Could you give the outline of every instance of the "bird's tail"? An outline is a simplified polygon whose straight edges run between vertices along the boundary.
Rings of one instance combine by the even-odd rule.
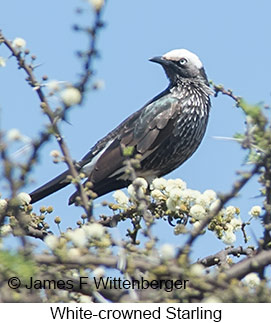
[[[36,202],[59,190],[71,183],[67,179],[67,175],[69,175],[69,171],[67,170],[48,182],[37,189],[30,193],[31,200],[31,204]]]

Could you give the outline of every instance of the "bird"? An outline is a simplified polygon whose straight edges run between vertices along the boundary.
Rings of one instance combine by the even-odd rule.
[[[136,170],[137,176],[145,178],[150,183],[154,178],[166,175],[184,163],[196,151],[204,136],[207,127],[211,105],[210,97],[213,93],[210,87],[204,67],[198,56],[187,49],[174,49],[161,56],[156,56],[148,60],[162,66],[169,81],[167,88],[148,102],[140,109],[132,114],[93,146],[90,150],[79,162],[75,162],[75,166],[78,172],[84,174],[87,178],[84,184],[89,180],[92,184],[92,190],[98,197],[115,190],[127,187],[132,182],[125,170],[124,162],[126,158],[123,152],[123,147],[132,147],[133,155],[141,155],[140,168]],[[58,176],[30,193],[32,204],[61,189],[72,182],[66,177],[71,173],[67,170]],[[79,192],[75,192],[69,199],[69,204],[73,204]]]

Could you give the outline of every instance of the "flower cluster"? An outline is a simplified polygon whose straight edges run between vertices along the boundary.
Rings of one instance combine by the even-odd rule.
[[[225,208],[224,208],[219,212],[217,216],[214,217],[208,226],[209,230],[214,231],[218,238],[222,240],[225,244],[230,245],[234,244],[236,240],[236,233],[237,231],[242,229],[243,222],[242,221],[239,215],[240,212],[239,209],[233,206],[229,206]]]
[[[119,208],[122,209],[127,209],[129,206],[129,199],[127,195],[122,191],[121,190],[117,190],[113,193],[113,197],[117,203]]]
[[[79,257],[86,248],[94,247],[105,248],[110,246],[111,242],[107,233],[105,227],[98,223],[89,223],[87,224],[81,225],[81,227],[73,229],[68,229],[62,236],[58,237],[55,235],[48,235],[44,240],[45,244],[55,253],[61,255],[61,250],[66,252],[62,253],[71,259],[75,259]]]
[[[144,178],[139,177],[134,180],[132,184],[129,185],[127,189],[129,197],[123,191],[119,190],[115,191],[113,195],[113,197],[117,203],[114,207],[116,209],[121,209],[125,210],[132,206],[133,202],[135,202],[141,199],[144,199],[148,187],[148,183],[147,182]]]
[[[190,221],[193,225],[196,228],[205,217],[211,212],[216,209],[220,202],[215,191],[208,189],[202,193],[196,190],[188,189],[186,183],[180,179],[172,180],[166,180],[162,178],[157,178],[152,182],[151,189],[151,197],[157,202],[165,200],[168,212],[169,213],[184,213],[190,217]],[[232,206],[226,208],[221,210],[218,215],[214,217],[209,226],[210,230],[215,232],[218,238],[222,240],[226,244],[233,244],[236,239],[235,233],[242,228],[242,222],[239,216],[239,209]],[[183,226],[178,225],[175,229],[175,234],[185,233],[186,231]]]
[[[122,191],[116,191],[113,196],[117,203],[114,209],[119,209],[126,210],[133,205],[134,201],[144,197],[163,211],[161,216],[168,215],[178,220],[184,218],[189,219],[195,229],[206,216],[212,212],[218,207],[220,202],[215,191],[210,189],[206,190],[202,193],[200,191],[187,188],[187,184],[182,179],[172,179],[158,178],[154,179],[149,187],[150,191],[147,194],[148,183],[142,178],[137,178],[128,188],[128,196]],[[212,220],[209,225],[208,229],[214,232],[218,238],[222,240],[225,244],[230,245],[234,243],[236,239],[236,232],[242,229],[243,224],[239,215],[239,209],[233,206],[228,206],[220,211]],[[183,223],[178,223],[174,229],[175,234],[182,234],[188,232]],[[260,213],[259,209],[255,207],[252,211],[255,216]]]
[[[70,84],[66,81],[51,80],[47,82],[42,84],[47,90],[49,90],[48,96],[52,96],[57,95],[57,96],[61,103],[63,103],[66,107],[70,107],[81,103],[82,97],[80,90]],[[36,87],[37,90],[40,86],[40,85]]]
[[[92,224],[87,224],[83,225],[79,228],[77,228],[73,230],[69,230],[65,233],[65,237],[70,241],[71,241],[74,246],[80,248],[89,246],[91,243],[99,241],[105,243],[106,246],[108,238],[107,240],[105,233],[105,226],[104,228],[101,224],[95,223],[90,223]]]
[[[177,213],[184,212],[190,215],[195,221],[199,221],[203,219],[212,205],[217,199],[216,193],[211,190],[207,190],[202,193],[196,190],[188,189],[186,183],[180,179],[172,179],[166,180],[162,178],[158,178],[153,181],[151,187],[151,196],[155,202],[166,201],[166,206],[169,213]]]

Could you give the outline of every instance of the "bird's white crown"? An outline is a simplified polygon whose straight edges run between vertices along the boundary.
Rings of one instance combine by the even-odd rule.
[[[203,67],[203,65],[198,56],[195,54],[186,49],[175,49],[173,50],[172,50],[163,55],[163,57],[164,59],[177,61],[183,58],[187,59],[189,61],[199,69]]]

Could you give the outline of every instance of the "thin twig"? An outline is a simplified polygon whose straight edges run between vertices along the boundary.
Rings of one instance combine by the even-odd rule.
[[[221,94],[228,96],[233,99],[236,103],[236,104],[238,107],[241,99],[241,97],[234,95],[232,90],[228,89],[228,90],[225,89],[223,85],[217,85],[212,82],[211,83],[211,84],[213,87],[215,93],[214,96],[217,97],[219,93],[223,93]]]
[[[89,82],[90,78],[93,74],[93,67],[92,69],[93,58],[97,56],[98,55],[97,44],[97,38],[98,32],[104,25],[101,18],[102,17],[102,13],[104,6],[103,7],[96,11],[95,18],[95,20],[92,28],[81,28],[77,26],[76,29],[78,31],[85,31],[88,33],[89,37],[89,44],[88,49],[82,54],[84,55],[80,55],[84,62],[83,63],[83,71],[81,75],[80,79],[77,85],[76,86],[79,90],[81,92],[82,98],[81,103],[82,103],[84,99],[84,95],[86,91],[86,88]]]
[[[29,84],[36,89],[36,92],[40,100],[42,108],[44,112],[48,117],[52,127],[52,130],[55,136],[64,157],[65,157],[65,161],[73,178],[78,178],[78,173],[69,152],[69,150],[62,136],[59,128],[57,124],[58,118],[55,118],[55,115],[49,104],[47,99],[42,90],[42,89],[33,72],[33,68],[31,65],[27,64],[25,60],[22,56],[20,52],[13,48],[12,43],[5,38],[0,30],[0,41],[10,50],[12,54],[16,59],[20,68],[22,68],[26,73],[28,77],[27,79]],[[82,202],[82,206],[89,217],[92,215],[92,209],[89,204],[88,198],[81,183],[75,180],[75,185],[79,192]]]

